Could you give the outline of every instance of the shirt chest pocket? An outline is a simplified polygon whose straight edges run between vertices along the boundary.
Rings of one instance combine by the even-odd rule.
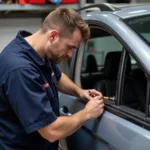
[[[50,99],[51,99],[55,98],[56,94],[55,96],[55,92],[57,88],[57,80],[55,76],[56,75],[51,75],[45,74],[47,73],[43,71],[42,73],[41,71],[41,80],[45,89],[47,94],[47,98]]]
[[[46,90],[48,98],[51,99],[49,98],[54,98],[56,96],[57,86],[57,81],[55,76],[52,76],[51,81],[49,86],[47,86]]]
[[[44,83],[43,85],[46,91],[46,95],[47,99],[50,103],[50,104],[52,107],[56,115],[59,115],[59,105],[58,98],[56,94],[57,86],[56,88],[57,84],[57,81],[55,75],[53,79],[53,76],[48,77],[46,76],[42,76],[42,80]]]
[[[46,90],[47,98],[49,99],[53,99],[54,97],[55,96],[53,91],[51,87],[47,87]]]

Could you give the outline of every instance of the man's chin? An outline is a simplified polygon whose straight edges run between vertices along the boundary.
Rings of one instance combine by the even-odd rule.
[[[59,64],[63,59],[60,59],[59,60],[51,61],[55,64]]]

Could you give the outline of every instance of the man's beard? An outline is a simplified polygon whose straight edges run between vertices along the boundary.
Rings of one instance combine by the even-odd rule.
[[[51,60],[53,63],[58,64],[64,59],[66,58],[63,57],[53,57]]]

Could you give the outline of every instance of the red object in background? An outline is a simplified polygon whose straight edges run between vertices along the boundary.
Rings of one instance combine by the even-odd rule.
[[[77,0],[62,0],[61,4],[62,3],[67,4],[72,4],[70,3],[74,4],[72,3],[77,3]]]
[[[19,4],[23,5],[27,3],[28,0],[19,0],[19,2],[18,0]]]
[[[33,4],[46,4],[46,0],[28,0],[28,3]]]
[[[19,4],[23,4],[22,5],[29,3],[30,4],[46,4],[46,0],[19,0]],[[66,4],[72,4],[77,3],[77,0],[62,0],[61,3]],[[51,0],[49,0],[49,1],[50,1]]]

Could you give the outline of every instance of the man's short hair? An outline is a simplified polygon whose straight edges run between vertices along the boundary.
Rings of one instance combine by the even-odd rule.
[[[47,32],[50,29],[55,29],[59,30],[60,34],[60,36],[66,37],[67,36],[71,36],[72,34],[75,30],[77,27],[80,31],[83,39],[86,40],[88,39],[90,35],[90,31],[88,25],[77,12],[72,9],[60,7],[58,7],[47,16],[44,21],[41,27],[41,28],[43,32]]]

